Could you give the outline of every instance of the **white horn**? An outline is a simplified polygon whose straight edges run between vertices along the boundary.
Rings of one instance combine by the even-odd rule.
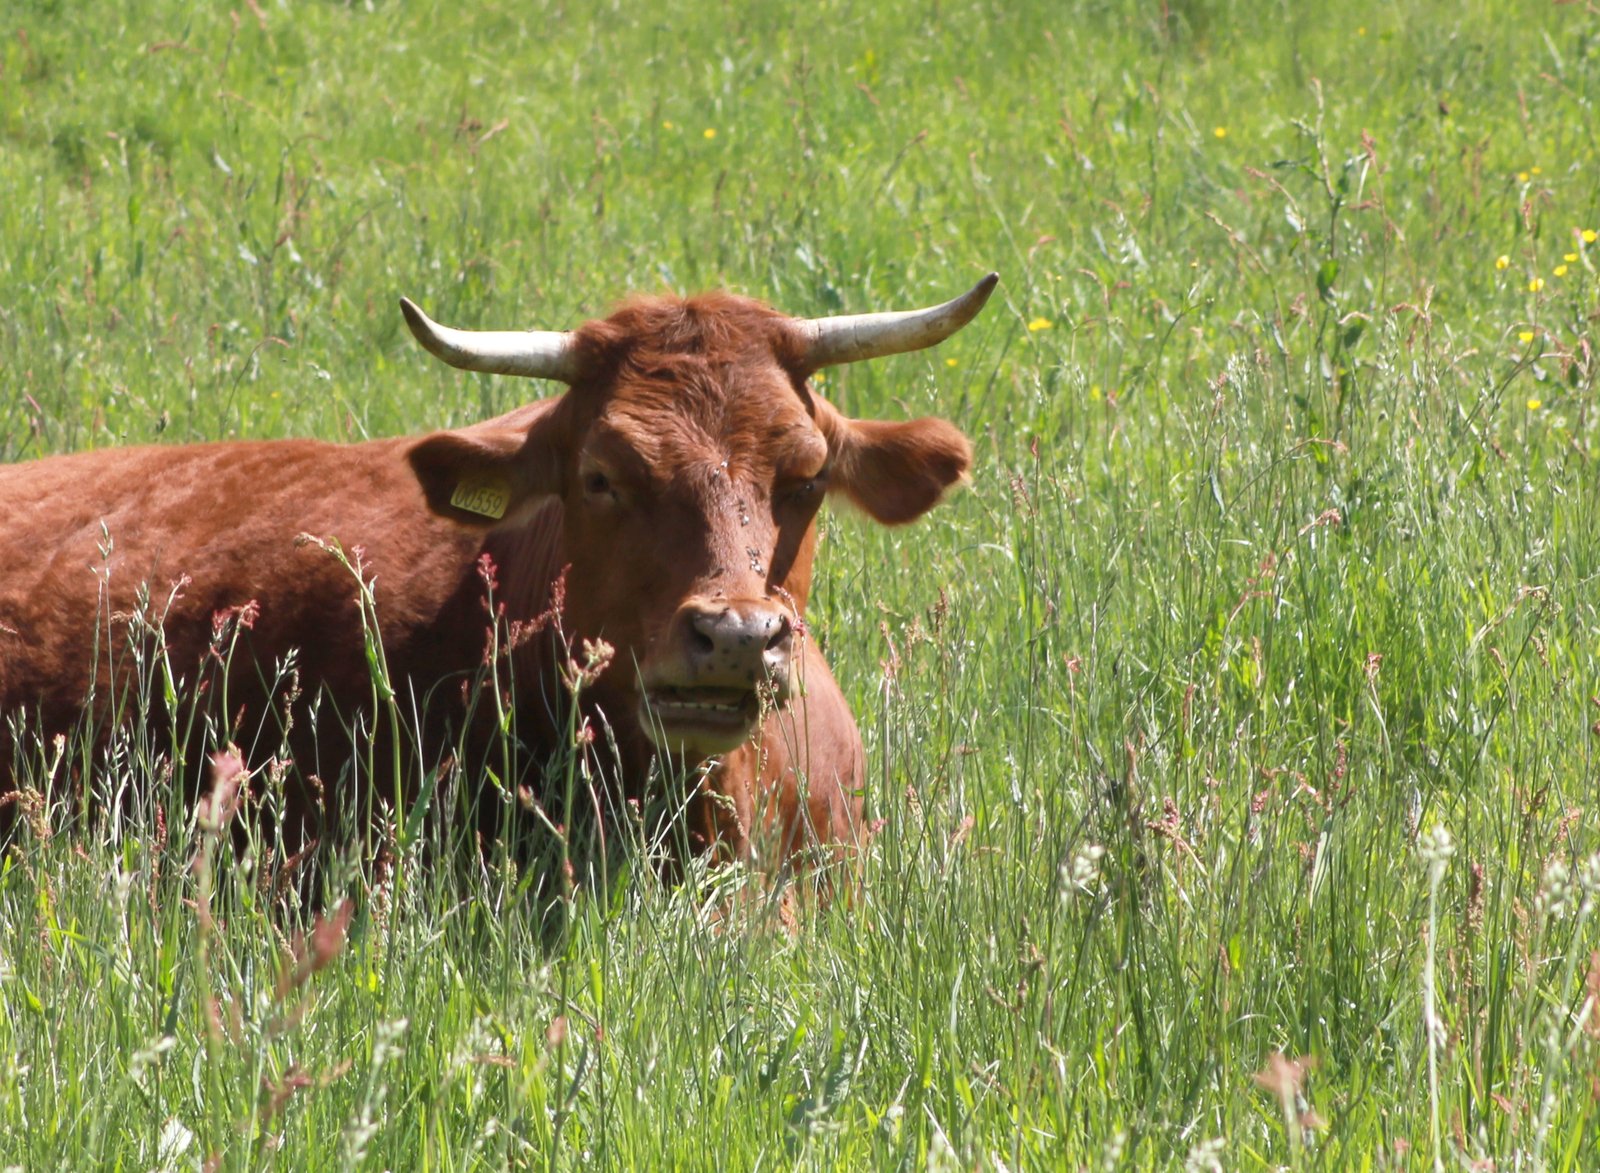
[[[449,365],[465,370],[556,380],[570,385],[580,376],[572,333],[547,331],[465,331],[442,326],[433,321],[412,301],[402,296],[400,305],[410,331],[426,350]]]
[[[991,273],[962,295],[944,304],[919,310],[840,316],[803,320],[799,324],[805,343],[805,367],[809,370],[927,348],[941,342],[970,322],[985,304],[998,281],[998,274]]]

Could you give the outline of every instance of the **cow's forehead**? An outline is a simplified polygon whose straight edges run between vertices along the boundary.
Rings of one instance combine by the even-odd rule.
[[[792,321],[759,302],[719,293],[685,299],[668,297],[640,298],[624,304],[607,319],[587,324],[579,331],[584,346],[608,375],[597,391],[592,443],[620,443],[633,450],[660,475],[671,476],[682,467],[709,462],[760,476],[786,471],[826,450],[814,418],[815,406],[798,370]]]
[[[685,466],[707,464],[729,467],[737,473],[759,477],[823,461],[827,446],[813,417],[809,395],[771,356],[747,355],[726,363],[710,363],[696,356],[681,356],[676,362],[656,364],[649,372],[623,372],[606,397],[591,432],[591,442],[601,449],[629,448],[659,473],[668,476]]]

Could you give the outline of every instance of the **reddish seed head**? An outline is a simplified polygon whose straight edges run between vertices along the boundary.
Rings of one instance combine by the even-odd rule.
[[[480,578],[491,592],[498,589],[497,569],[495,561],[490,553],[486,552],[480,555],[477,565],[477,571]]]
[[[318,915],[311,934],[308,960],[311,972],[319,971],[331,963],[343,949],[353,912],[353,904],[348,899],[340,902],[332,917]]]
[[[197,808],[198,819],[202,828],[215,833],[230,822],[240,807],[242,785],[248,779],[248,771],[237,748],[231,745],[225,750],[216,752],[210,757],[212,788],[209,794],[201,798]]]

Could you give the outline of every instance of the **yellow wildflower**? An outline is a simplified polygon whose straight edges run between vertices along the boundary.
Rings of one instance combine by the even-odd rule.
[[[1222,139],[1226,138],[1228,132],[1225,126],[1220,126],[1215,127],[1213,133],[1217,139]]]
[[[1366,26],[1358,26],[1356,31],[1358,36],[1365,36],[1367,32]]]
[[[1526,171],[1519,171],[1516,177],[1519,182],[1526,183],[1530,181],[1530,174]]]
[[[1518,333],[1518,340],[1524,344],[1531,343],[1535,336],[1534,331],[1522,331]]]
[[[1568,263],[1576,262],[1579,258],[1579,254],[1575,253],[1568,253],[1563,255],[1563,260]]]
[[[1528,411],[1538,411],[1543,405],[1541,400],[1537,398],[1529,398],[1526,403]]]
[[[1536,293],[1542,291],[1545,283],[1542,277],[1533,277],[1528,284],[1528,291]]]
[[[662,125],[663,129],[670,130],[674,128],[674,123],[669,120],[663,120]]]
[[[706,128],[703,133],[703,137],[708,140],[716,138],[717,133],[716,129],[712,128]]]
[[[953,368],[958,365],[958,360],[952,357],[945,360],[947,367]]]
[[[1568,267],[1565,263],[1557,266],[1552,270],[1555,277],[1564,277],[1568,271]]]
[[[1027,327],[1028,331],[1033,332],[1050,329],[1053,325],[1052,321],[1043,317],[1037,317],[1028,322]]]
[[[1502,271],[1508,268],[1510,264],[1510,259],[1508,255],[1502,254],[1495,259],[1495,268]]]
[[[1539,166],[1534,166],[1530,168],[1531,174],[1536,176],[1542,173],[1542,168]]]
[[[1597,239],[1597,234],[1595,230],[1591,229],[1582,230],[1581,236],[1584,243],[1589,244],[1595,243]]]

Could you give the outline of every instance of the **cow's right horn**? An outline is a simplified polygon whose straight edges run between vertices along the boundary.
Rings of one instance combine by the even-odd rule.
[[[945,303],[924,309],[839,316],[802,320],[803,365],[811,372],[825,367],[922,349],[938,344],[970,322],[983,307],[998,281],[998,274],[990,273],[964,294]]]
[[[402,296],[400,305],[408,326],[419,343],[434,356],[457,368],[479,372],[549,379],[571,384],[580,376],[572,333],[549,331],[467,331],[442,326],[432,320],[412,301]]]

